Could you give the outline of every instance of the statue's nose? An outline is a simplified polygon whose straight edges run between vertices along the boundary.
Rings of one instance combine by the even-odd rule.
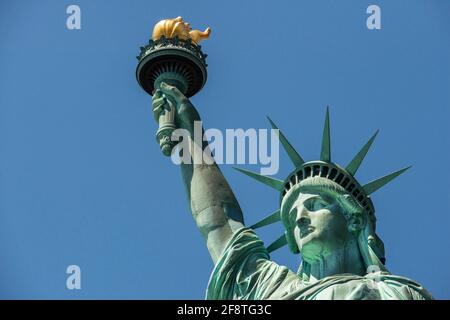
[[[302,204],[301,204],[297,206],[297,212],[296,223],[299,225],[308,224],[310,223],[310,219],[309,210]]]

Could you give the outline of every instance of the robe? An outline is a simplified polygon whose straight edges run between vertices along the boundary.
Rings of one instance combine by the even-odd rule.
[[[304,282],[301,277],[289,269],[270,260],[269,254],[263,243],[250,228],[242,228],[233,235],[215,266],[210,278],[206,294],[206,299],[215,300],[276,300],[284,299],[295,300],[427,300],[433,298],[420,284],[404,277],[393,275],[387,272],[380,272],[363,276],[348,274],[338,274],[321,279],[313,283]]]

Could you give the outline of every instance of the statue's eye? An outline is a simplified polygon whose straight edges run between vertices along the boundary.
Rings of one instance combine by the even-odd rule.
[[[328,206],[328,203],[322,199],[318,198],[319,199],[314,199],[312,206],[314,211],[320,210]]]

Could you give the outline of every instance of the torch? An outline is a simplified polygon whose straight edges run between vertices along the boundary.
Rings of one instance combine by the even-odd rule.
[[[155,25],[152,36],[147,46],[141,48],[136,71],[136,77],[139,84],[148,94],[153,95],[157,89],[159,89],[162,82],[174,86],[187,97],[190,98],[202,89],[207,79],[207,69],[206,59],[207,55],[203,53],[199,44],[201,40],[208,38],[211,31],[210,27],[204,31],[192,30],[189,23],[183,21],[182,17],[176,17],[178,18],[161,20]],[[171,138],[173,131],[176,129],[174,121],[176,111],[173,102],[167,98],[169,109],[161,113],[159,120],[159,126],[156,136],[163,154],[167,156],[171,155],[172,150],[175,145]]]

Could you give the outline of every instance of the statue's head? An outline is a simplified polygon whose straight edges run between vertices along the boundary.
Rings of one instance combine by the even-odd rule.
[[[374,215],[370,215],[354,198],[349,192],[340,185],[328,179],[317,176],[303,180],[291,189],[283,199],[280,211],[281,218],[286,230],[286,237],[289,247],[293,253],[301,253],[303,261],[310,262],[327,255],[331,252],[344,248],[350,243],[357,244],[362,257],[366,257],[369,266],[375,264],[369,253],[369,246],[380,262],[384,262],[384,248],[383,243],[375,233],[376,220]]]
[[[378,130],[361,149],[348,165],[344,168],[331,161],[329,114],[327,109],[320,160],[305,162],[279,130],[278,132],[280,141],[295,166],[295,170],[283,181],[240,169],[240,171],[280,191],[280,209],[266,218],[251,227],[256,228],[281,220],[285,226],[286,234],[267,247],[269,252],[287,244],[293,253],[301,253],[303,264],[325,255],[350,243],[356,244],[366,267],[377,265],[381,270],[385,270],[384,265],[385,257],[383,243],[375,231],[376,223],[375,210],[370,195],[409,168],[402,169],[363,185],[356,180],[355,174],[377,135]],[[269,119],[274,129],[278,129],[274,123]]]
[[[336,183],[325,178],[319,177],[313,177],[302,181],[298,185],[291,189],[282,204],[281,209],[281,219],[286,229],[289,245],[292,251],[301,253],[304,260],[313,260],[318,257],[346,245],[349,241],[355,239],[367,222],[367,215],[362,207],[352,199],[352,196]]]

